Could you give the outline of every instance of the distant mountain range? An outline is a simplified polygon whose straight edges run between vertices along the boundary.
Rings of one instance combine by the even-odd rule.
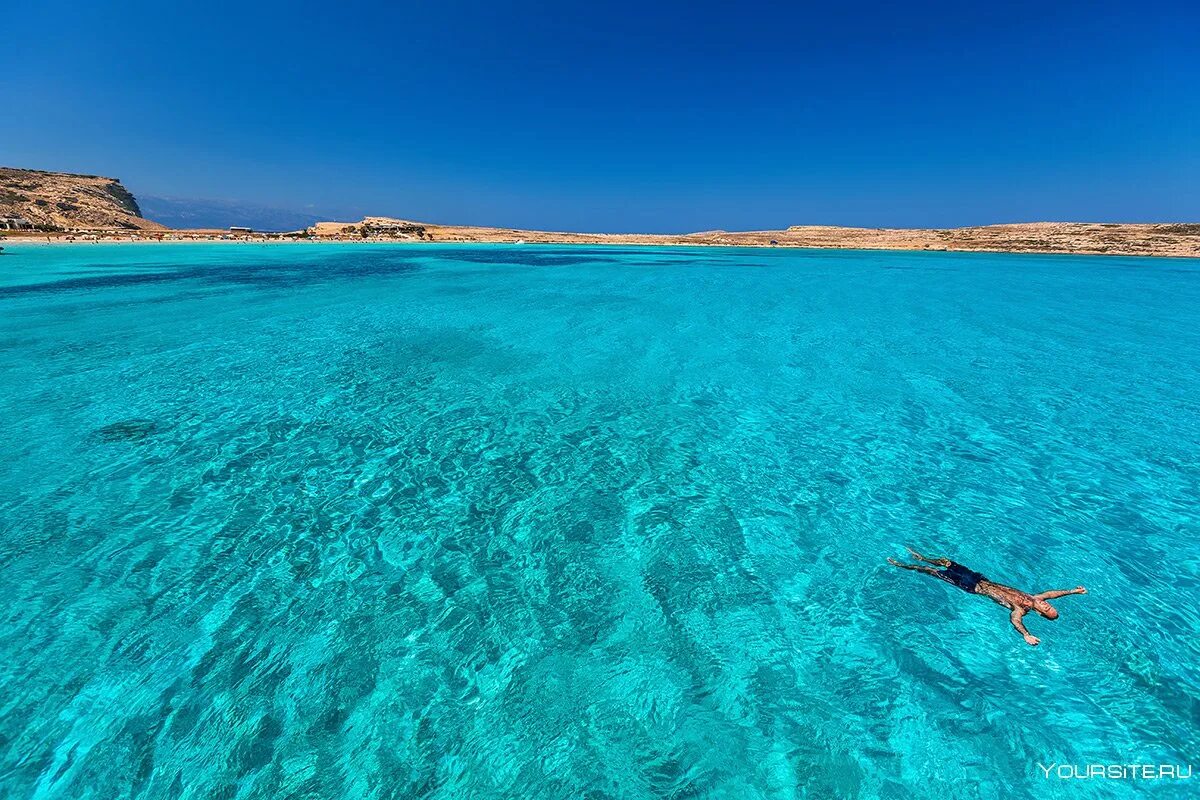
[[[291,231],[304,229],[320,221],[323,217],[301,212],[233,201],[209,199],[179,198],[143,195],[138,200],[145,217],[174,229],[226,229],[232,226],[247,227],[262,231]]]

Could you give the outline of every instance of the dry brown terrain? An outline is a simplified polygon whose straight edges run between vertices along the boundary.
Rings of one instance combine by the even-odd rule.
[[[1200,224],[1025,223],[949,229],[884,229],[823,226],[794,226],[785,230],[736,232],[717,231],[672,235],[644,234],[590,234],[428,224],[381,217],[369,217],[357,223],[320,222],[308,231],[315,238],[337,240],[372,239],[454,242],[494,242],[683,245],[772,246],[867,249],[985,251],[1108,254],[1200,257]]]
[[[0,227],[29,227],[37,231],[96,230],[153,231],[166,229],[161,225],[144,219],[135,199],[116,178],[0,167],[0,219],[6,220]]]
[[[594,234],[432,224],[384,217],[367,217],[357,222],[321,222],[309,229],[285,235],[208,230],[171,230],[141,217],[136,200],[116,179],[0,167],[0,227],[28,227],[24,230],[0,230],[3,235],[99,239],[245,239],[263,241],[278,239],[314,239],[322,241],[388,241],[756,246],[909,250],[994,251],[1200,257],[1200,223],[1023,223],[949,229],[885,229],[824,226],[795,226],[782,230],[732,232],[714,231],[685,234]]]

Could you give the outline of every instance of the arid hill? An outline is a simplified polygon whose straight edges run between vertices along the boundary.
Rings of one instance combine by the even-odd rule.
[[[856,228],[829,226],[793,226],[786,229],[736,232],[715,231],[681,234],[610,234],[562,232],[434,224],[384,217],[367,217],[357,222],[318,222],[305,230],[282,234],[255,232],[248,228],[172,230],[143,218],[135,198],[114,178],[0,167],[0,234],[17,235],[58,231],[60,237],[71,238],[71,231],[90,231],[88,239],[152,238],[157,239],[312,239],[342,241],[387,241],[742,246],[768,246],[854,249],[1063,253],[1200,257],[1200,223],[1024,223],[945,229]]]
[[[117,179],[97,176],[0,167],[0,228],[30,228],[41,231],[96,230],[156,231],[166,229],[161,225],[143,218],[135,198]]]
[[[592,234],[429,224],[382,217],[368,217],[357,223],[322,222],[307,230],[309,235],[322,239],[351,240],[355,239],[450,242],[472,242],[766,246],[863,249],[982,251],[1140,255],[1200,257],[1200,224],[1169,223],[1147,224],[1085,223],[1024,223],[948,229],[885,229],[824,226],[794,226],[784,230],[732,232],[718,231],[684,234]]]

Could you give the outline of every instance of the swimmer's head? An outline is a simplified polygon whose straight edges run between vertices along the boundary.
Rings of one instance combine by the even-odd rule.
[[[1059,615],[1056,609],[1043,599],[1035,598],[1033,601],[1033,609],[1037,611],[1040,615],[1050,620],[1056,620]]]

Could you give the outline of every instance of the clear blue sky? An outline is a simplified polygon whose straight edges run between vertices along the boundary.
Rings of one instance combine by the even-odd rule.
[[[1025,220],[1200,220],[1200,2],[1124,2],[754,3],[298,2],[17,2],[7,4],[0,53],[0,164],[116,175],[136,193],[223,199],[347,216],[370,212],[422,220],[565,229],[669,231],[779,227],[799,223],[944,226]]]

